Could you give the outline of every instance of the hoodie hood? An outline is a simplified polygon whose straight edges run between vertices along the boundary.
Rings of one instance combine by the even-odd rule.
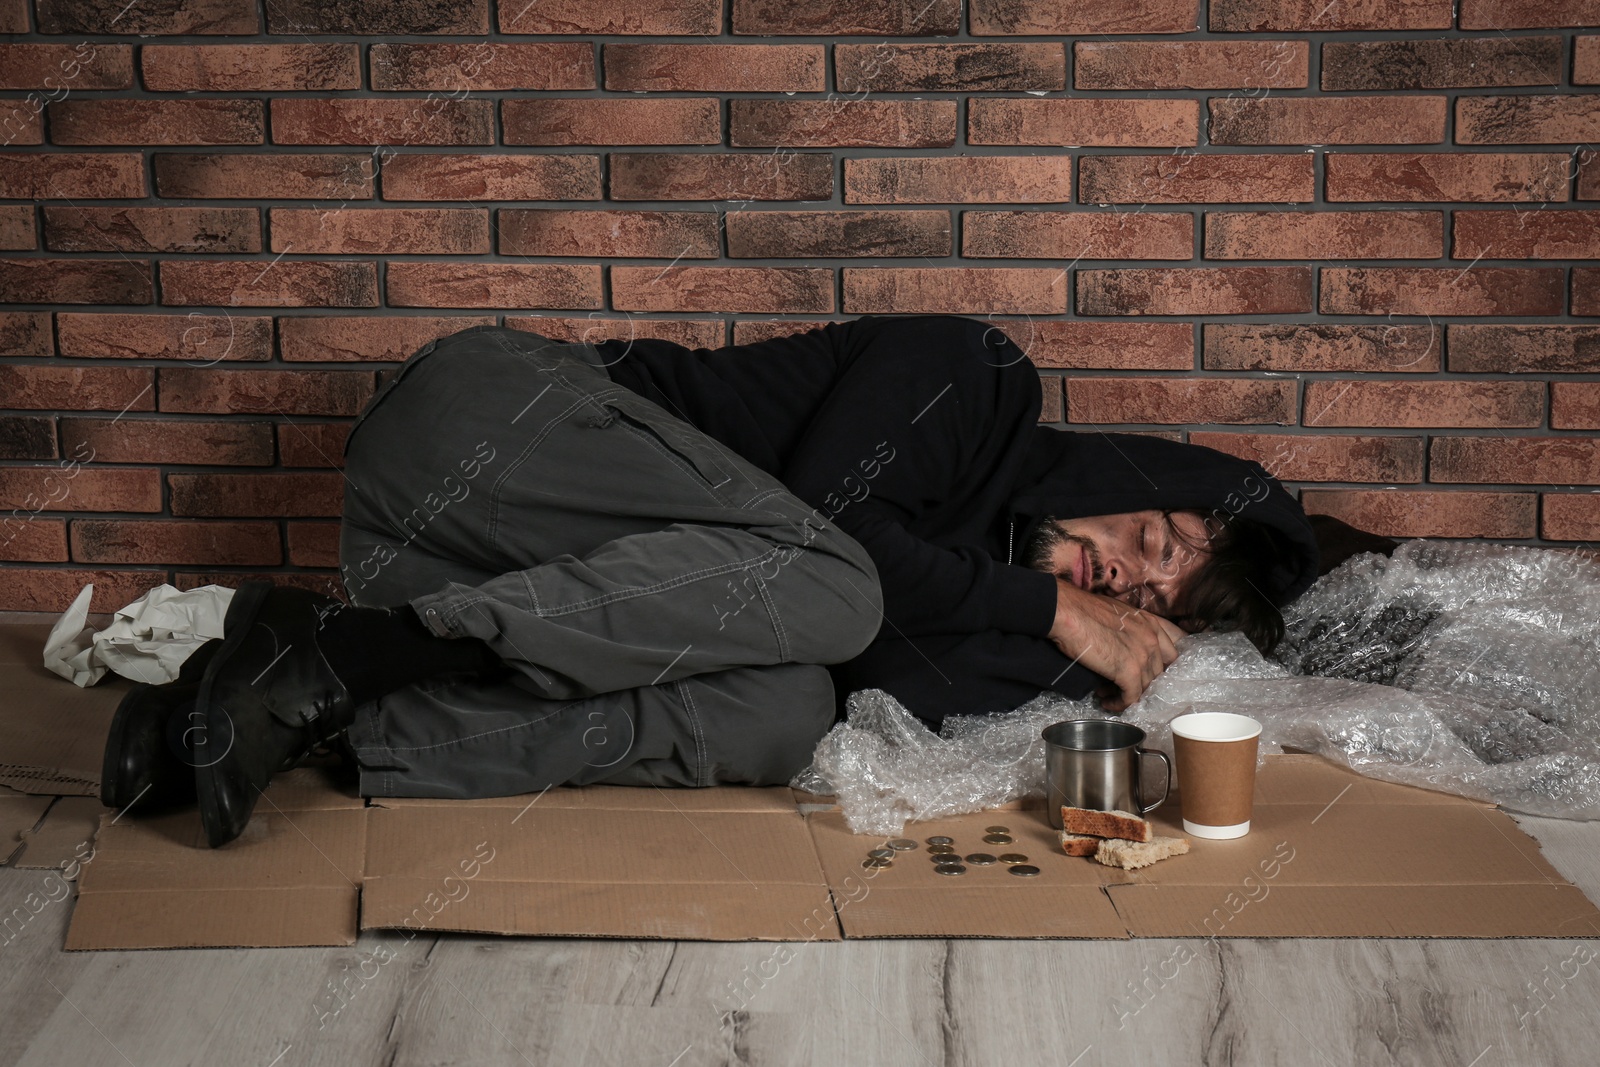
[[[1036,425],[1013,493],[1008,500],[1007,562],[1014,562],[1031,533],[1048,516],[1067,519],[1158,509],[1192,509],[1252,519],[1272,529],[1288,546],[1287,560],[1272,568],[1268,594],[1281,608],[1304,592],[1317,578],[1319,557],[1314,531],[1299,502],[1257,462],[1241,459],[1208,447],[1135,434],[1071,431]]]

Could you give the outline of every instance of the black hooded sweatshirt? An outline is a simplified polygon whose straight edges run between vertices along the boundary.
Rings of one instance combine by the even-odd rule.
[[[841,716],[848,692],[882,688],[934,729],[948,715],[1007,711],[1047,690],[1080,699],[1106,680],[1063,654],[1047,636],[1055,619],[1056,577],[1015,563],[1029,534],[1047,516],[1065,519],[1159,508],[1217,510],[1258,520],[1280,535],[1289,551],[1266,593],[1280,606],[1302,593],[1316,577],[1318,556],[1313,530],[1297,501],[1259,465],[1205,447],[1134,434],[1058,430],[1037,425],[1043,396],[1037,369],[998,324],[957,316],[868,317],[752,344],[693,350],[656,338],[598,344],[613,379],[646,396],[775,476],[864,547],[879,570],[886,617],[873,644],[852,661],[831,666]]]

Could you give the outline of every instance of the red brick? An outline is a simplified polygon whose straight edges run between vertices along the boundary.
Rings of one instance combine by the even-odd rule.
[[[1008,257],[1077,259],[1191,259],[1194,242],[1194,218],[1186,212],[968,211],[963,212],[963,255],[969,257]]]
[[[608,43],[603,46],[604,86],[607,90],[640,91],[795,92],[819,92],[826,88],[825,45],[624,44]]]
[[[271,251],[301,254],[483,254],[490,251],[488,210],[482,209],[421,208],[339,208],[334,210],[276,208],[270,209]]]
[[[1470,260],[1479,258],[1512,259],[1600,259],[1600,210],[1512,210],[1453,211],[1453,239],[1452,258]]]
[[[1571,314],[1583,316],[1600,315],[1600,268],[1573,267],[1572,271],[1571,288]]]
[[[142,157],[137,153],[0,153],[0,199],[88,199],[137,198],[146,196]]]
[[[0,148],[15,145],[39,145],[43,143],[42,101],[12,99],[0,101]]]
[[[844,268],[844,312],[861,314],[938,313],[1060,314],[1066,312],[1066,271],[1054,268],[909,267],[905,268]]]
[[[34,208],[28,204],[15,206],[0,206],[0,250],[32,250],[38,247],[38,239],[35,230]]]
[[[1284,481],[1408,483],[1421,482],[1424,464],[1424,439],[1420,436],[1372,436],[1315,434],[1269,435],[1198,432],[1189,434],[1189,443],[1205,446],[1260,463],[1273,476]]]
[[[387,314],[376,316],[296,316],[280,318],[278,323],[281,358],[285,361],[404,361],[428,342],[473,326],[495,324],[495,316],[408,316]]]
[[[29,11],[32,6],[30,0],[0,0],[0,33],[21,35],[29,32]]]
[[[720,105],[715,98],[665,98],[649,99],[542,98],[527,100],[506,99],[501,105],[506,145],[567,145],[608,144],[631,145],[721,144],[722,136]]]
[[[498,251],[503,255],[611,257],[716,258],[721,254],[718,215],[710,211],[676,211],[501,209],[498,218]]]
[[[1550,494],[1542,494],[1541,535],[1544,539],[1562,541],[1600,541],[1600,493],[1572,493]]]
[[[1359,153],[1331,152],[1326,154],[1326,198],[1330,201],[1404,202],[1463,201],[1483,202],[1532,200],[1563,201],[1567,200],[1567,155],[1559,153]]]
[[[728,255],[733,258],[835,257],[856,256],[899,257],[947,257],[954,251],[949,211],[931,210],[897,210],[813,211],[734,211],[727,214]]]
[[[788,0],[732,0],[732,31],[737,34],[799,34],[810,35],[879,34],[899,36],[950,36],[960,33],[960,0],[811,0],[800,5]]]
[[[1573,430],[1600,430],[1600,382],[1558,382],[1551,385],[1551,419],[1550,424],[1553,429]]]
[[[481,41],[474,43],[425,44],[381,43],[371,45],[370,56],[372,89],[379,90],[424,90],[471,91],[593,89],[597,87],[593,47],[587,42],[504,43]]]
[[[1439,211],[1341,211],[1322,209],[1313,211],[1235,212],[1206,212],[1204,256],[1209,259],[1438,259],[1444,255],[1443,213]]]
[[[1321,268],[1321,313],[1330,314],[1439,315],[1558,315],[1562,308],[1562,268],[1519,268],[1469,267],[1456,268]]]
[[[1080,98],[1029,99],[974,97],[968,103],[968,143],[978,145],[1112,146],[1127,147],[1198,145],[1199,101],[1182,99]]]
[[[248,145],[265,143],[265,120],[261,100],[196,99],[192,100],[149,99],[113,99],[67,100],[49,104],[48,113],[52,143],[64,145]]]
[[[1577,156],[1577,186],[1575,198],[1579,200],[1600,200],[1600,152],[1587,149],[1579,149]]]
[[[316,306],[339,307],[378,306],[375,263],[368,261],[167,261],[160,263],[162,304],[183,306],[196,305],[271,307]]]
[[[833,161],[830,153],[790,153],[784,159],[773,153],[746,154],[674,153],[627,153],[610,155],[610,197],[619,200],[827,200],[833,196]]]
[[[389,200],[597,200],[601,198],[599,158],[592,155],[473,155],[399,154],[383,165],[384,197]]]
[[[1206,370],[1233,370],[1339,372],[1435,372],[1441,369],[1443,327],[1430,324],[1405,324],[1281,323],[1261,324],[1205,323],[1202,327],[1204,366]]]
[[[70,92],[88,90],[128,89],[133,85],[133,51],[130,45],[80,43],[72,44],[0,44],[0,89],[35,89]]]
[[[839,44],[834,46],[835,78],[839,91],[847,93],[939,91],[1048,91],[1065,89],[1065,49],[1062,43],[984,43],[926,44],[878,42],[871,44]]]
[[[1309,45],[1305,41],[1215,40],[1211,41],[1156,42],[1126,41],[1075,43],[1075,88],[1097,90],[1307,88],[1309,76]]]
[[[488,0],[272,0],[266,5],[269,34],[485,34],[489,31]],[[507,0],[508,7],[518,0]]]
[[[295,420],[277,425],[278,449],[282,467],[343,468],[345,461],[346,444],[354,422],[317,423]]]
[[[273,463],[273,436],[270,422],[200,421],[119,416],[115,418],[62,418],[61,425],[62,440],[92,450],[95,462],[112,463],[243,465],[267,466]]]
[[[1311,269],[1303,267],[1232,267],[1224,268],[1081,269],[1076,272],[1078,313],[1088,315],[1133,315],[1287,314],[1311,312]]]
[[[1208,379],[1156,377],[1074,377],[1066,382],[1068,423],[1084,424],[1241,424],[1264,423],[1292,424],[1295,420],[1295,382],[1278,380]]]
[[[49,313],[41,311],[0,311],[0,355],[51,356],[55,354]]]
[[[1430,449],[1429,478],[1434,482],[1506,483],[1519,485],[1542,484],[1600,484],[1600,437],[1510,437],[1498,435],[1486,437],[1439,436],[1432,439]]]
[[[991,324],[999,327],[1025,352],[1032,363],[1041,368],[1155,370],[1188,370],[1194,367],[1194,332],[1191,324],[1174,322],[1131,323],[1032,318],[1016,322],[994,319]]]
[[[844,163],[844,203],[982,203],[1071,202],[1070,157],[1062,156],[966,156],[846,159]]]
[[[31,459],[53,459],[58,455],[55,418],[51,416],[17,415],[0,415],[0,459],[10,460]]]
[[[598,308],[602,306],[601,267],[597,264],[554,264],[414,262],[392,262],[387,269],[386,293],[391,307],[521,308]]]
[[[1353,0],[1347,3],[1328,3],[1324,0],[1212,0],[1209,10],[1209,29],[1214,32],[1293,31],[1321,32],[1364,29],[1391,30],[1449,29],[1452,25],[1452,0]]]
[[[340,564],[339,545],[341,524],[332,522],[288,522],[286,526],[289,563],[297,566],[337,568]]]
[[[970,0],[970,32],[974,35],[1040,35],[1044,34],[1085,35],[1164,33],[1186,33],[1198,29],[1198,0],[1127,0],[1114,4],[1064,4],[1057,0]]]
[[[272,325],[270,317],[225,314],[215,315],[61,313],[56,315],[61,355],[74,358],[135,359],[178,359],[207,364],[222,360],[265,361],[272,357]]]
[[[1572,83],[1576,85],[1587,85],[1600,84],[1600,35],[1578,36],[1574,43]]]
[[[195,522],[100,520],[80,520],[73,522],[70,536],[72,560],[85,563],[144,564],[273,565],[282,562],[277,524],[268,522]]]
[[[503,0],[499,5],[499,29],[504,33],[543,34],[671,35],[714,35],[720,32],[722,24],[722,0],[536,0]]]
[[[374,392],[375,384],[371,371],[281,371],[212,369],[164,368],[159,371],[162,412],[237,413],[284,415],[357,415]]]
[[[307,44],[257,45],[145,45],[140,56],[145,88],[157,91],[276,91],[360,89],[359,47],[354,44]]]
[[[610,269],[612,306],[621,311],[675,311],[731,313],[824,313],[834,311],[834,272],[827,268],[614,266]]]
[[[1600,140],[1600,98],[1593,93],[1572,95],[1550,94],[1527,94],[1503,96],[1463,96],[1456,100],[1456,142],[1462,144],[1529,144],[1574,143]]]
[[[1079,160],[1080,203],[1202,203],[1311,202],[1315,194],[1314,160],[1311,153],[1233,154],[1204,154],[1189,152],[1178,154],[1144,155],[1085,155]]]
[[[857,100],[835,97],[823,101],[797,100],[735,99],[729,101],[730,144],[737,147],[764,146],[807,147],[846,146],[885,147],[946,147],[954,144],[957,132],[957,103],[953,100]]]
[[[153,300],[151,266],[149,260],[113,259],[0,259],[0,303],[146,304]]]
[[[132,4],[124,0],[37,0],[38,31],[45,34],[230,35],[247,35],[260,33],[260,21],[255,0],[153,0]]]
[[[1325,91],[1354,90],[1426,89],[1560,84],[1563,41],[1558,36],[1524,37],[1326,42],[1322,47],[1321,88]]]
[[[260,216],[256,208],[162,207],[108,207],[75,205],[70,207],[44,207],[44,231],[45,245],[54,252],[109,251],[218,253],[222,252],[261,252]]]
[[[1600,326],[1549,324],[1449,324],[1449,369],[1456,372],[1499,373],[1533,372],[1538,373],[1600,372]]]
[[[146,368],[115,368],[109,367],[0,365],[0,396],[4,396],[7,408],[80,411],[97,410],[154,410],[153,371]]]
[[[620,318],[602,318],[591,315],[582,317],[548,316],[507,316],[506,325],[511,328],[533,332],[554,340],[594,344],[611,339],[627,341],[643,338],[665,339],[690,348],[721,348],[725,342],[725,328],[721,319],[648,319],[630,315]]]
[[[39,611],[59,614],[68,608],[85,585],[93,585],[89,607],[90,613],[109,613],[148,593],[149,589],[167,578],[164,570],[133,570],[40,568],[8,567],[8,581],[0,586],[0,611]]]
[[[87,465],[92,461],[75,457],[55,464],[0,467],[0,507],[9,512],[100,512],[109,511],[158,512],[161,508],[159,472],[154,468],[94,468]]]
[[[342,509],[344,478],[340,473],[175,473],[167,475],[171,497],[171,513],[176,516],[300,517],[339,516]]]
[[[1208,131],[1209,143],[1219,145],[1431,144],[1444,141],[1448,98],[1441,96],[1378,96],[1374,97],[1287,97],[1254,99],[1211,98]]]
[[[1527,538],[1535,535],[1536,494],[1454,491],[1326,490],[1305,489],[1301,494],[1301,504],[1308,514],[1331,515],[1359,529],[1398,539],[1448,537]]]
[[[481,99],[460,100],[435,97],[419,99],[328,99],[278,98],[271,101],[271,119],[275,144],[383,145],[388,146],[431,145],[486,145],[494,143],[494,102]]]
[[[1480,0],[1461,0],[1459,25],[1462,30],[1480,29],[1551,28],[1600,25],[1600,12],[1596,11],[1593,0]]]
[[[371,155],[342,153],[247,155],[156,154],[152,157],[158,196],[172,198],[281,199],[318,199],[339,200],[370,199],[373,195],[373,164]]]
[[[839,320],[806,320],[775,319],[771,320],[743,320],[733,323],[733,345],[750,345],[774,338],[803,333],[822,326],[828,321]]]
[[[68,558],[65,520],[30,516],[23,520],[0,517],[0,560],[34,562],[66,562]],[[15,572],[8,568],[8,582],[15,579]]]
[[[1400,427],[1536,427],[1543,424],[1545,386],[1538,382],[1474,381],[1396,381],[1320,380],[1306,383],[1303,426]]]

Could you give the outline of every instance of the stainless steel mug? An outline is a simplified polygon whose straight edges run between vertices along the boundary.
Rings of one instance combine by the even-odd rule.
[[[1083,719],[1059,722],[1044,729],[1041,735],[1046,743],[1046,789],[1047,817],[1052,828],[1063,829],[1060,807],[1064,805],[1102,811],[1119,810],[1143,816],[1167,801],[1171,783],[1171,762],[1164,752],[1139,747],[1146,737],[1145,732],[1125,722],[1101,719]],[[1166,766],[1166,779],[1160,799],[1149,805],[1142,804],[1141,761],[1145,755],[1158,756]]]

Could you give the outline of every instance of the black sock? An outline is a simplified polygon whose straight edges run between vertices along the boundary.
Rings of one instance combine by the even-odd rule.
[[[479,673],[499,667],[503,662],[484,641],[473,637],[439,637],[428,628],[408,603],[392,608],[339,607],[322,616],[315,638],[328,663],[358,706],[410,683],[448,673]]]

